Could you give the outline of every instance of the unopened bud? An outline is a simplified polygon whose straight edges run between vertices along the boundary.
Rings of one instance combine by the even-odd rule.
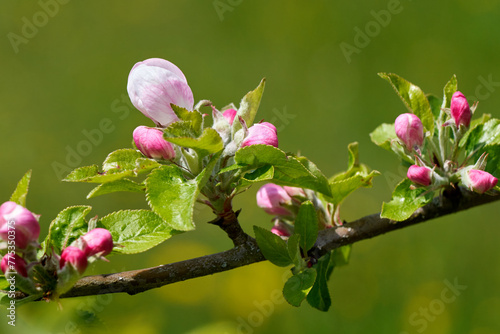
[[[465,96],[459,91],[458,91],[453,94],[451,101],[450,109],[451,115],[454,120],[457,127],[459,127],[462,123],[465,127],[469,127],[472,114],[470,108],[469,104]]]
[[[11,240],[8,236],[13,236],[17,247],[24,250],[28,245],[30,243],[38,239],[40,231],[40,226],[36,217],[29,210],[14,202],[11,201],[3,203],[0,207],[0,237],[6,241]]]
[[[101,256],[106,256],[112,251],[113,247],[113,242],[111,234],[107,229],[101,228],[95,228],[85,234],[82,238],[84,242],[84,251],[87,257],[97,254]]]
[[[469,188],[470,190],[480,194],[482,194],[491,189],[495,187],[498,181],[498,179],[489,173],[481,170],[471,169],[465,171],[462,175],[462,180],[463,184]]]
[[[155,128],[151,128],[144,126],[138,126],[133,132],[133,139],[136,146],[140,152],[149,158],[170,160],[175,158],[175,151],[171,143],[167,142],[163,137],[163,132],[160,130]]]
[[[246,138],[242,141],[241,146],[242,147],[260,144],[268,145],[278,147],[278,140],[276,127],[272,124],[267,122],[264,122],[255,124],[248,129],[248,134]]]
[[[7,275],[8,272],[13,273],[11,272],[15,272],[24,277],[28,277],[27,270],[27,264],[25,260],[16,254],[12,254],[8,253],[2,258],[0,265],[2,272]]]
[[[414,149],[415,145],[419,147],[423,145],[424,136],[423,127],[421,120],[415,115],[410,113],[406,113],[398,116],[395,121],[395,131],[397,136],[410,151]]]
[[[69,246],[64,249],[61,255],[60,262],[60,267],[62,270],[68,261],[78,272],[81,276],[86,269],[88,264],[87,257],[84,251],[78,248],[73,246]]]
[[[291,205],[291,198],[284,189],[280,186],[275,184],[270,183],[264,185],[258,190],[257,195],[257,205],[263,209],[269,214],[275,215],[290,216],[292,213],[281,205],[284,204]]]
[[[413,166],[410,166],[407,173],[407,177],[413,182],[417,184],[425,186],[429,186],[431,184],[432,180],[432,171],[431,169],[427,167],[423,167],[415,165],[411,165]]]
[[[223,111],[223,115],[226,119],[230,125],[232,125],[235,117],[237,113],[237,110],[230,108],[232,109],[225,109],[227,110]]]

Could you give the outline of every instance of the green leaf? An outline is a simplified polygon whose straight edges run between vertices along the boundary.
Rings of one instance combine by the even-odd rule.
[[[411,113],[413,113],[420,118],[425,129],[433,133],[434,125],[434,121],[432,111],[429,102],[424,93],[420,88],[395,74],[391,73],[379,73],[378,75],[389,82]]]
[[[178,127],[183,130],[185,136],[189,136],[195,138],[200,136],[202,132],[203,122],[203,116],[198,110],[190,111],[186,109],[172,104],[172,108],[180,120],[171,124],[177,123]]]
[[[128,176],[132,176],[134,174],[132,170],[127,170],[119,172],[109,173],[100,173],[97,165],[93,165],[91,166],[79,167],[71,172],[63,181],[70,182],[80,182],[99,183],[103,183],[110,182],[121,179]]]
[[[18,183],[17,186],[10,199],[10,201],[14,202],[24,207],[25,207],[26,201],[26,197],[29,189],[29,185],[32,173],[30,169],[21,179]]]
[[[467,136],[466,141],[460,143],[465,147],[467,156],[476,150],[480,150],[484,147],[490,145],[500,145],[500,120],[496,119],[491,119],[483,124],[479,124],[468,133],[465,135]]]
[[[110,182],[101,184],[95,188],[87,195],[87,199],[93,198],[98,196],[115,192],[125,191],[126,192],[137,192],[141,193],[145,191],[145,185],[141,184],[128,179],[121,179],[114,181]]]
[[[196,151],[200,159],[210,154],[216,153],[221,151],[224,147],[223,140],[214,128],[205,128],[200,136],[195,138],[188,136],[184,133],[177,131],[173,131],[170,127],[177,127],[176,123],[172,123],[165,131],[165,139],[170,142],[186,148],[190,148]]]
[[[441,111],[441,107],[442,103],[440,99],[434,95],[428,94],[427,96],[427,100],[428,100],[435,120],[436,119],[439,117]]]
[[[293,306],[299,307],[303,300],[305,299],[315,282],[317,274],[315,268],[309,268],[289,278],[285,284],[283,290],[283,295],[287,302]]]
[[[176,166],[171,165],[167,166],[163,166],[152,171],[146,180],[146,196],[151,209],[167,222],[173,229],[184,231],[192,230],[196,227],[193,222],[193,210],[194,204],[199,194],[199,181],[203,179],[204,173],[200,173],[196,179],[190,180],[185,179],[181,170]]]
[[[251,91],[244,96],[240,103],[240,106],[236,115],[234,121],[232,125],[232,130],[233,136],[242,126],[238,119],[241,116],[249,128],[253,123],[260,104],[265,85],[265,78],[263,78],[257,87],[257,88]]]
[[[100,220],[100,224],[111,232],[115,246],[113,251],[117,253],[128,254],[133,254],[143,252],[155,246],[168,239],[173,235],[179,233],[171,228],[168,223],[163,220],[160,216],[151,211],[145,210],[126,210],[111,213]]]
[[[420,188],[410,189],[413,184],[407,177],[403,181],[398,184],[393,192],[391,202],[384,202],[382,206],[381,218],[387,218],[396,221],[402,221],[408,218],[419,208],[430,202],[433,197],[433,192],[429,192],[426,188]]]
[[[51,223],[49,227],[49,232],[44,242],[44,252],[50,252],[52,247],[54,247],[54,251],[58,254],[60,254],[61,250],[70,245],[75,240],[87,232],[88,226],[85,218],[91,210],[91,206],[73,206],[67,208],[60,212],[57,216]]]
[[[136,175],[146,173],[150,171],[155,168],[162,166],[160,163],[153,159],[152,159],[141,157],[136,160],[136,167],[134,171]]]
[[[4,275],[0,275],[0,290],[7,290],[7,289],[10,285],[10,284],[6,279]]]
[[[443,99],[442,108],[450,108],[451,101],[452,95],[456,92],[458,88],[458,84],[456,76],[457,75],[453,75],[452,77],[445,86],[443,90]]]
[[[236,152],[235,159],[236,164],[247,170],[270,166],[274,166],[273,182],[278,184],[305,188],[317,191],[330,196],[330,189],[327,179],[315,165],[304,157],[287,156],[284,152],[279,149],[272,146],[264,145],[252,145],[240,149]],[[264,168],[262,171],[269,171]]]
[[[359,172],[353,176],[343,180],[335,181],[330,182],[331,191],[332,195],[329,201],[334,204],[338,204],[342,202],[347,196],[356,190],[362,187],[368,188],[372,186],[372,181],[374,177],[380,175],[380,172],[376,171],[372,171],[368,174],[366,174]]]
[[[314,246],[317,238],[318,230],[318,219],[315,207],[314,206],[311,201],[306,201],[301,204],[295,222],[295,232],[301,236],[300,241],[300,246],[305,253]]]
[[[289,255],[287,244],[282,238],[263,228],[256,226],[253,227],[257,243],[264,257],[272,263],[276,265],[281,267],[285,267],[293,263]]]
[[[328,253],[320,258],[317,263],[314,267],[317,272],[317,277],[315,283],[310,291],[307,296],[307,300],[310,305],[315,308],[321,311],[328,311],[331,305],[331,299],[328,287],[328,281],[332,273],[335,264],[331,255]]]
[[[108,155],[103,163],[103,171],[113,173],[124,171],[132,171],[136,169],[136,160],[143,157],[141,153],[134,149],[120,149],[112,152]]]
[[[395,134],[394,124],[388,124],[384,123],[377,127],[374,131],[370,133],[370,138],[372,142],[384,149],[391,151],[391,144],[390,146],[391,141],[397,139],[396,132]]]
[[[300,242],[301,236],[298,234],[294,234],[288,238],[287,243],[287,247],[289,256],[296,268],[302,268],[304,262],[301,255],[300,250]]]

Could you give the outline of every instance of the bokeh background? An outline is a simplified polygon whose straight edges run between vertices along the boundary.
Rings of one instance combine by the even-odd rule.
[[[406,109],[387,83],[375,75],[379,72],[396,72],[421,87],[426,92],[441,95],[442,88],[452,75],[457,73],[460,91],[480,102],[478,113],[488,112],[499,118],[500,88],[500,0],[466,1],[395,0],[319,1],[212,0],[208,1],[82,1],[56,0],[24,1],[4,0],[0,1],[0,111],[1,155],[0,198],[7,200],[20,177],[29,169],[34,170],[27,208],[41,214],[42,236],[55,215],[66,206],[81,204],[94,206],[93,214],[103,215],[124,208],[146,208],[143,197],[137,194],[113,194],[86,201],[91,185],[62,183],[60,179],[72,167],[100,163],[111,150],[131,146],[131,132],[136,126],[153,124],[129,104],[126,89],[127,74],[135,62],[154,57],[166,58],[182,68],[197,99],[210,99],[219,107],[238,101],[264,77],[268,80],[258,117],[277,124],[281,149],[302,152],[330,176],[346,167],[348,142],[359,141],[361,161],[382,172],[371,189],[360,189],[343,204],[342,216],[346,221],[379,211],[382,201],[390,199],[391,188],[406,174],[394,156],[371,143],[368,134],[381,122],[391,122]],[[326,314],[304,305],[295,309],[278,298],[285,269],[262,263],[153,290],[134,296],[119,294],[61,301],[62,311],[55,304],[35,303],[18,308],[16,328],[9,327],[3,309],[0,313],[1,333],[91,333],[100,331],[122,333],[323,333],[448,333],[491,334],[500,332],[500,270],[498,204],[491,204],[355,244],[349,266],[336,270],[330,283],[334,305]],[[173,238],[143,254],[111,257],[111,262],[94,265],[87,274],[115,272],[168,263],[228,249],[232,245],[220,230],[205,223],[212,218],[210,211],[202,207],[196,213],[197,230]],[[249,233],[253,225],[270,226],[270,217],[255,208],[255,188],[236,199],[235,208],[242,208],[241,223]],[[113,129],[89,147],[85,133],[99,128],[103,119],[110,119]],[[458,284],[462,287],[453,294],[448,285]]]

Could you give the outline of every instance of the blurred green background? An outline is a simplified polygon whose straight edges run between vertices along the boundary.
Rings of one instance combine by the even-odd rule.
[[[0,198],[7,200],[19,179],[29,168],[34,170],[27,208],[41,215],[42,237],[56,214],[66,206],[80,204],[93,205],[93,213],[102,216],[118,209],[147,207],[139,194],[114,194],[86,201],[85,197],[92,185],[62,183],[59,178],[67,172],[58,168],[101,163],[109,151],[130,146],[133,128],[153,123],[129,105],[126,90],[127,75],[135,62],[154,57],[166,58],[179,66],[185,74],[197,100],[210,98],[218,107],[237,102],[265,76],[267,85],[258,118],[277,124],[281,149],[302,152],[329,175],[346,168],[348,142],[359,141],[362,162],[384,173],[375,180],[374,188],[359,190],[344,203],[341,217],[350,220],[379,211],[383,200],[389,200],[391,188],[406,174],[394,156],[371,143],[367,134],[382,122],[391,122],[405,109],[388,84],[376,76],[377,72],[395,72],[423,88],[425,92],[441,95],[442,88],[452,75],[457,73],[461,92],[480,101],[478,113],[488,112],[499,118],[500,89],[500,1],[489,0],[469,1],[392,0],[376,1],[257,1],[227,0],[205,1],[76,1],[60,0],[24,1],[2,0],[0,4],[0,102],[1,157]],[[296,309],[274,298],[280,290],[285,269],[262,263],[153,290],[134,296],[119,294],[61,301],[62,311],[55,304],[35,303],[18,308],[16,328],[8,327],[4,309],[0,313],[1,333],[91,333],[100,331],[122,333],[310,333],[448,333],[491,334],[500,332],[500,272],[498,204],[492,204],[355,244],[350,265],[336,270],[330,283],[334,306],[325,314],[305,305]],[[197,230],[174,238],[143,254],[111,257],[111,262],[94,265],[87,273],[106,273],[153,266],[225,250],[232,245],[221,231],[204,223],[212,218],[210,211],[202,207],[196,213]],[[270,217],[255,208],[255,188],[236,199],[235,208],[242,208],[241,223],[247,232],[254,224],[270,227]],[[98,129],[103,118],[111,120],[113,130],[103,134],[102,140],[86,147],[86,132]],[[450,303],[448,285],[456,282],[464,287]],[[67,157],[70,150],[81,150],[77,156]],[[347,57],[341,46],[352,51]]]

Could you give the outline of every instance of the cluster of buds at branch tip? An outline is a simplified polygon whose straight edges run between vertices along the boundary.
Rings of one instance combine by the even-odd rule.
[[[163,133],[160,129],[143,126],[138,126],[133,132],[133,139],[136,146],[139,151],[148,158],[170,160],[174,159],[176,155],[175,150],[172,144],[166,141],[163,137]]]

